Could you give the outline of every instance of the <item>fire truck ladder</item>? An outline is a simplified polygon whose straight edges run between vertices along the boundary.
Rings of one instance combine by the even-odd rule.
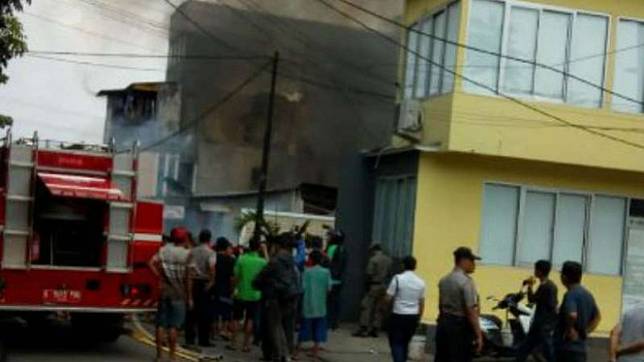
[[[136,143],[130,152],[115,152],[113,149],[113,168],[111,174],[111,182],[124,194],[124,200],[115,201],[111,201],[109,207],[109,221],[106,268],[107,272],[122,273],[128,272],[130,268],[130,255],[131,243],[134,237],[131,226],[134,220],[136,195],[136,174],[138,151],[138,143]]]
[[[33,194],[34,172],[36,165],[37,141],[37,135],[33,136],[35,142],[12,142],[10,133],[8,133],[6,142],[8,146],[7,169],[7,183],[5,213],[5,222],[3,234],[2,267],[9,269],[25,269],[29,267],[28,252],[30,238],[32,234],[32,211],[34,200]]]

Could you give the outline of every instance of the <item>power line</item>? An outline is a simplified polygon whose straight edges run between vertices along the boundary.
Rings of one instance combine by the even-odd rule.
[[[293,38],[309,50],[313,51],[317,50],[312,45],[322,49],[322,51],[327,58],[330,52],[327,47],[314,39],[304,36],[287,22],[283,20],[274,19],[269,17],[268,19],[280,29],[285,35]],[[363,67],[358,66],[349,61],[347,61],[336,56],[334,62],[358,73],[362,73],[365,77],[386,85],[389,86],[396,86],[396,82],[393,82],[385,77],[379,76],[368,71]],[[331,71],[326,71],[323,64],[317,60],[307,56],[307,54],[303,52],[303,57],[316,67],[328,73],[335,83],[337,84],[335,78],[336,74]],[[253,7],[253,8],[261,13],[267,12],[266,9],[256,2],[252,0],[236,0],[248,9],[252,11],[248,4],[249,2]]]
[[[29,53],[26,53],[25,56],[35,58],[48,60],[67,63],[99,67],[128,70],[163,72],[163,69],[155,68],[146,68],[130,66],[101,63],[74,60],[55,57],[45,55],[41,55]]]
[[[97,10],[97,14],[107,19],[131,26],[163,39],[166,39],[168,34],[168,29],[163,26],[151,21],[150,19],[131,13],[123,9],[120,9],[107,4],[86,0],[75,0],[76,2],[80,2]]]
[[[45,55],[68,56],[93,57],[124,58],[175,59],[194,59],[198,60],[202,59],[207,60],[250,60],[267,59],[269,56],[259,55],[240,56],[236,55],[214,55],[200,54],[178,55],[149,54],[143,53],[116,53],[94,52],[61,51],[33,50],[29,50],[27,54]]]
[[[439,37],[422,31],[407,27],[402,23],[382,15],[348,0],[336,0],[368,14],[381,20],[406,30],[429,37],[432,39],[448,44],[485,54],[508,59],[514,61],[540,67],[563,75],[577,81],[601,90],[601,91],[634,103],[644,105],[644,102],[618,93],[570,73],[559,69],[555,67],[526,59],[500,53],[461,43],[444,38]],[[324,0],[315,0],[324,3],[328,7],[330,6],[337,10],[342,11]],[[422,57],[420,54],[416,56]],[[609,53],[606,52],[601,55]],[[354,17],[349,14],[349,16]]]
[[[217,110],[232,99],[248,85],[262,74],[273,62],[269,62],[260,67],[248,77],[246,78],[217,102],[210,107],[209,107],[198,115],[192,120],[186,124],[180,126],[179,129],[160,139],[152,143],[141,148],[141,151],[146,151],[156,147],[168,141],[169,140],[182,134],[188,130],[199,125],[208,115]]]
[[[37,14],[29,12],[22,12],[26,15],[37,19],[55,24],[59,26],[71,29],[88,35],[123,44],[141,49],[144,49],[152,51],[156,51],[156,49],[149,48],[139,44],[118,38],[102,33],[96,32],[80,27]]]
[[[243,53],[241,50],[234,46],[219,38],[191,17],[178,6],[173,3],[169,0],[162,0],[165,2],[178,12],[181,16],[194,26],[199,31],[207,37],[211,39],[216,43],[222,44],[230,50],[240,52],[238,53]],[[288,75],[283,72],[280,72],[280,76],[297,80],[310,85],[324,88],[333,89],[334,87],[314,79],[303,77],[299,77]],[[335,87],[335,89],[344,90],[349,90],[356,93],[367,95],[376,96],[380,98],[394,98],[393,96],[389,95],[378,94],[377,92],[349,87]],[[251,64],[255,65],[258,64],[249,60]]]
[[[463,80],[486,90],[497,93],[494,88],[478,81],[472,79],[450,69],[422,55],[415,50],[411,50],[405,45],[372,27],[344,11],[331,4],[326,0],[316,0],[335,12],[360,25],[360,26],[402,49],[404,49],[427,61],[431,64]],[[639,149],[644,149],[644,145],[597,131],[588,127],[571,122],[563,118],[541,109],[514,97],[498,92],[498,95],[532,111],[540,114],[572,128],[578,129],[588,133]],[[347,0],[337,0],[344,2]]]

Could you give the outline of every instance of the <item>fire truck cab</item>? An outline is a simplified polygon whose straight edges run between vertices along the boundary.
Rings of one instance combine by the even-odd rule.
[[[137,200],[137,146],[126,152],[117,152],[113,146],[62,143],[50,141],[39,141],[37,137],[13,141],[9,131],[0,150],[0,314],[30,317],[58,312],[70,317],[73,326],[86,327],[103,334],[103,339],[115,340],[120,333],[123,316],[129,313],[154,311],[158,293],[158,281],[146,264],[161,245],[163,228],[162,221],[163,206],[160,202]]]

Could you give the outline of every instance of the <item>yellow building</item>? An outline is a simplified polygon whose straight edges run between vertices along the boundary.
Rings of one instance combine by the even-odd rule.
[[[461,245],[470,246],[484,258],[474,276],[485,313],[493,306],[484,299],[490,295],[500,296],[518,289],[537,259],[549,259],[557,269],[565,260],[577,260],[585,266],[584,283],[597,299],[604,318],[598,330],[608,332],[620,316],[624,303],[644,298],[644,235],[640,220],[644,215],[644,0],[459,0],[407,0],[403,20],[408,29],[401,41],[407,44],[400,57],[400,115],[391,145],[369,154],[366,171],[373,186],[371,240],[382,243],[396,257],[411,251],[419,261],[419,273],[428,283],[428,306],[423,320],[432,323],[437,316],[437,281],[453,267],[452,250]]]

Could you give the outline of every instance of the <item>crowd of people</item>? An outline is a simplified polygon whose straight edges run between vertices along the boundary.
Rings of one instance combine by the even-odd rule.
[[[183,328],[186,348],[210,347],[215,337],[225,341],[225,348],[236,351],[249,352],[254,344],[261,347],[263,360],[284,362],[298,359],[304,343],[313,342],[308,355],[318,359],[321,344],[327,342],[327,330],[336,328],[342,277],[346,258],[343,244],[345,236],[340,232],[329,232],[326,242],[316,239],[308,243],[297,233],[282,233],[269,244],[257,238],[252,238],[246,248],[236,248],[226,238],[218,238],[213,244],[210,230],[201,230],[196,244],[186,228],[174,228],[167,241],[150,261],[150,268],[160,279],[161,291],[157,315],[157,357],[161,359],[163,346],[168,345],[170,359],[175,360],[178,331]],[[541,260],[534,265],[534,276],[523,281],[528,301],[536,306],[528,334],[517,347],[516,362],[522,362],[536,352],[547,361],[581,362],[587,360],[588,337],[600,323],[601,315],[594,297],[582,284],[582,264],[572,261],[565,262],[561,269],[561,283],[567,289],[559,305],[557,286],[549,277],[552,268],[549,261]],[[380,330],[387,330],[393,362],[408,361],[410,341],[416,332],[425,309],[426,284],[415,272],[418,261],[411,255],[402,259],[402,271],[394,275],[397,268],[379,245],[373,244],[366,272],[366,292],[362,305],[359,330],[353,335],[357,337],[377,337]],[[468,362],[485,348],[485,340],[480,324],[480,299],[473,278],[478,258],[467,246],[454,250],[454,268],[440,280],[438,287],[439,314],[435,339],[435,362]],[[644,308],[628,311],[612,332],[609,354],[611,362],[644,361]]]
[[[522,282],[528,301],[535,309],[528,333],[516,346],[515,361],[520,362],[526,361],[529,356],[540,356],[542,361],[583,362],[588,359],[588,337],[597,327],[601,320],[601,314],[594,297],[582,284],[583,269],[580,263],[573,261],[564,262],[560,271],[561,283],[566,289],[560,305],[558,301],[558,287],[549,277],[552,267],[550,261],[540,260],[534,264],[534,275]],[[383,315],[389,314],[387,329],[393,362],[404,362],[408,360],[410,342],[418,328],[425,306],[425,283],[415,272],[417,260],[410,256],[402,260],[403,272],[389,277],[387,272],[392,264],[391,258],[385,255],[379,245],[373,245],[366,273],[367,280],[366,293],[362,303],[361,327],[353,336],[360,337],[375,337],[382,326]],[[454,268],[440,280],[438,287],[439,314],[435,338],[435,362],[467,362],[483,352],[486,343],[480,324],[480,299],[472,276],[476,269],[476,261],[481,259],[466,247],[460,247],[454,251]],[[620,323],[612,330],[608,353],[610,362],[644,362],[644,306],[627,310]]]
[[[165,243],[149,262],[150,267],[160,281],[160,296],[156,320],[157,359],[161,360],[164,345],[168,347],[170,360],[175,360],[179,331],[184,330],[185,348],[195,350],[212,346],[215,339],[224,340],[226,350],[250,352],[253,345],[261,346],[263,360],[280,362],[298,359],[304,343],[313,342],[308,354],[318,359],[321,344],[326,342],[328,328],[336,328],[342,277],[345,263],[344,236],[340,231],[329,231],[326,242],[320,238],[307,242],[298,233],[286,232],[268,243],[258,238],[252,238],[246,248],[236,247],[226,238],[220,237],[213,242],[210,230],[201,230],[195,243],[190,232],[181,226],[173,229]]]

